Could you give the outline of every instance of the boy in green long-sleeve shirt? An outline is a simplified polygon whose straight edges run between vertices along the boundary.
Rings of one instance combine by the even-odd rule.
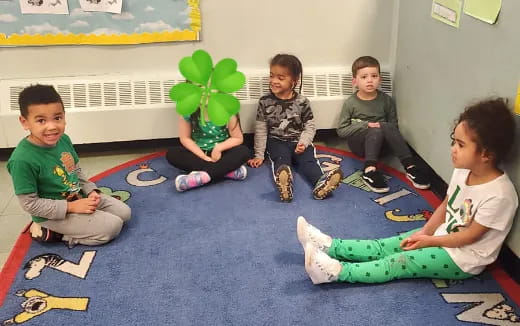
[[[364,56],[355,60],[352,66],[353,85],[359,89],[345,101],[342,109],[337,130],[338,135],[346,139],[352,152],[365,159],[365,164],[362,179],[371,190],[379,193],[388,192],[389,188],[385,178],[377,168],[377,163],[384,146],[388,146],[400,160],[406,171],[406,176],[417,189],[429,189],[430,183],[425,174],[417,167],[417,163],[398,129],[398,122],[395,104],[392,98],[378,89],[380,82],[380,64],[374,57]]]

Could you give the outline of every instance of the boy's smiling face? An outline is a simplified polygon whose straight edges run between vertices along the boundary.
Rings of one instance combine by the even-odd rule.
[[[366,67],[358,70],[355,77],[353,79],[353,85],[358,88],[358,90],[364,94],[372,94],[377,91],[380,83],[380,75],[377,67]]]
[[[66,120],[65,122],[65,113],[62,104],[58,102],[43,104],[29,104],[27,117],[20,116],[19,120],[25,130],[29,130],[30,134],[28,138],[29,141],[37,145],[50,147],[55,146],[65,131]]]

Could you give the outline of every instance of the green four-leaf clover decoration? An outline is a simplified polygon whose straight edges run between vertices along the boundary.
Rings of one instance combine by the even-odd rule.
[[[179,69],[181,73],[188,81],[176,85],[171,88],[169,94],[170,98],[176,102],[176,111],[183,116],[189,116],[195,112],[199,107],[201,111],[200,114],[201,125],[205,123],[205,110],[207,109],[209,120],[214,124],[218,126],[222,126],[226,125],[232,115],[237,114],[240,108],[240,102],[236,97],[230,94],[237,91],[243,87],[245,83],[245,75],[241,72],[237,71],[237,64],[235,60],[228,58],[223,59],[217,63],[214,68],[211,56],[205,50],[196,50],[191,57],[184,57],[179,63]]]

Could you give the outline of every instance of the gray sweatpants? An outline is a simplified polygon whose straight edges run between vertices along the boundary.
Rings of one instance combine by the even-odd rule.
[[[118,236],[122,228],[124,222],[130,220],[131,215],[131,211],[130,207],[121,201],[105,194],[101,194],[101,199],[96,211],[91,214],[83,214],[71,213],[67,214],[65,219],[59,220],[48,220],[39,224],[44,227],[56,232],[63,234],[63,241],[69,242],[69,245],[81,244],[86,245],[100,245],[110,241]]]

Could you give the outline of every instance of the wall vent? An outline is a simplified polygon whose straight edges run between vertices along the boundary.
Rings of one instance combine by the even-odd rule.
[[[0,87],[8,87],[8,102],[0,107],[0,112],[5,112],[6,104],[9,111],[18,111],[18,96],[25,86],[36,83],[44,83],[54,85],[62,97],[66,110],[76,109],[80,110],[88,108],[107,109],[130,107],[136,108],[153,107],[157,105],[172,103],[168,95],[171,87],[183,81],[183,79],[142,79],[133,79],[129,76],[110,77],[106,76],[85,76],[86,81],[82,82],[82,76],[70,77],[50,79],[46,78],[32,81],[22,80],[6,80],[0,81]],[[312,72],[307,71],[303,78],[302,94],[311,99],[321,97],[350,96],[353,91],[351,83],[351,74],[347,72]],[[247,78],[245,87],[234,94],[240,101],[256,101],[262,96],[269,92],[269,76],[250,74]],[[382,72],[381,90],[390,95],[392,91],[391,77],[389,72]]]
[[[53,85],[61,95],[67,114],[68,131],[75,143],[100,143],[116,141],[127,141],[178,137],[177,115],[174,110],[175,106],[169,98],[169,92],[172,86],[185,80],[176,72],[161,72],[156,74],[124,75],[105,75],[54,77],[31,79],[12,79],[0,80],[0,148],[14,147],[26,133],[17,123],[19,114],[18,99],[19,93],[27,86],[38,83]],[[336,128],[340,112],[345,98],[352,94],[351,75],[347,67],[326,67],[324,68],[306,68],[303,78],[302,94],[310,99],[317,128],[321,129]],[[264,69],[244,71],[246,75],[246,86],[234,94],[241,102],[240,114],[242,130],[247,133],[253,133],[258,99],[269,92],[269,77]],[[391,95],[392,85],[390,73],[383,68],[381,90]]]

